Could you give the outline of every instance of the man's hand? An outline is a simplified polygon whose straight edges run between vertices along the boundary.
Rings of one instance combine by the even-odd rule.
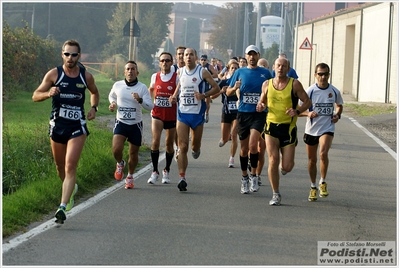
[[[115,109],[117,105],[115,102],[112,102],[109,106],[109,110],[112,112],[114,112]]]

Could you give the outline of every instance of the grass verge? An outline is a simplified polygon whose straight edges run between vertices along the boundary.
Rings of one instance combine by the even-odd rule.
[[[368,104],[348,103],[349,104],[344,104],[344,113],[348,113],[348,112],[354,115],[355,116],[369,116],[383,114],[396,113],[397,110],[396,105],[390,104],[382,104],[378,103]]]
[[[25,231],[31,223],[48,219],[59,205],[61,194],[61,181],[57,175],[52,155],[48,134],[48,124],[51,107],[51,100],[35,103],[31,100],[32,92],[18,92],[15,99],[8,102],[3,102],[3,177],[2,181],[3,191],[2,205],[3,225],[3,238]],[[77,180],[79,187],[75,200],[92,195],[103,188],[114,184],[113,175],[115,164],[111,149],[113,132],[99,117],[116,115],[108,111],[108,94],[114,82],[102,76],[96,76],[96,83],[100,93],[100,100],[99,111],[95,120],[87,122],[90,134],[87,139],[78,165]],[[137,169],[150,161],[150,149],[143,145],[140,149],[139,163]],[[123,156],[128,159],[128,145],[126,142]],[[86,100],[86,112],[90,107],[90,102]]]

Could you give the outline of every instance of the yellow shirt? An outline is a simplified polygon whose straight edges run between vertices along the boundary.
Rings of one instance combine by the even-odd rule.
[[[280,124],[291,124],[291,126],[296,126],[297,117],[292,117],[286,114],[286,110],[291,107],[295,109],[298,103],[298,98],[294,96],[293,91],[293,83],[294,79],[289,77],[289,81],[284,89],[280,90],[275,89],[273,85],[272,80],[269,80],[267,94],[267,105],[268,109],[267,120],[267,126],[269,123]]]

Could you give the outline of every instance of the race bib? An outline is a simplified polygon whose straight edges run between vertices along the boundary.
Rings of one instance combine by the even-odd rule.
[[[332,103],[316,103],[314,109],[319,116],[331,116],[333,114],[334,110],[334,104]]]
[[[260,97],[260,93],[251,93],[247,92],[243,94],[243,103],[248,104],[255,104],[255,106],[258,102]]]
[[[198,104],[198,102],[194,95],[194,93],[185,93],[180,96],[180,101],[183,106],[197,106]]]
[[[228,105],[228,110],[231,111],[233,110],[237,110],[237,101],[229,101],[227,105]]]
[[[155,106],[160,107],[172,107],[172,105],[169,101],[167,97],[157,96],[155,99]]]
[[[71,120],[80,120],[82,117],[82,112],[81,110],[77,110],[65,108],[60,108],[59,116],[66,119]]]
[[[136,118],[136,108],[120,107],[119,110],[119,112],[121,119],[130,120],[135,120]]]

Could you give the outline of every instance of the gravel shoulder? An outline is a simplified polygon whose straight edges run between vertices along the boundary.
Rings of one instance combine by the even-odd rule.
[[[397,153],[397,111],[394,113],[383,114],[368,116],[359,116],[347,106],[345,106],[345,103],[366,104],[371,106],[380,105],[382,106],[391,105],[395,107],[397,106],[393,104],[377,103],[359,103],[355,101],[350,100],[345,100],[345,94],[344,96],[344,110],[343,114],[348,117],[351,117],[382,141],[393,150]]]

